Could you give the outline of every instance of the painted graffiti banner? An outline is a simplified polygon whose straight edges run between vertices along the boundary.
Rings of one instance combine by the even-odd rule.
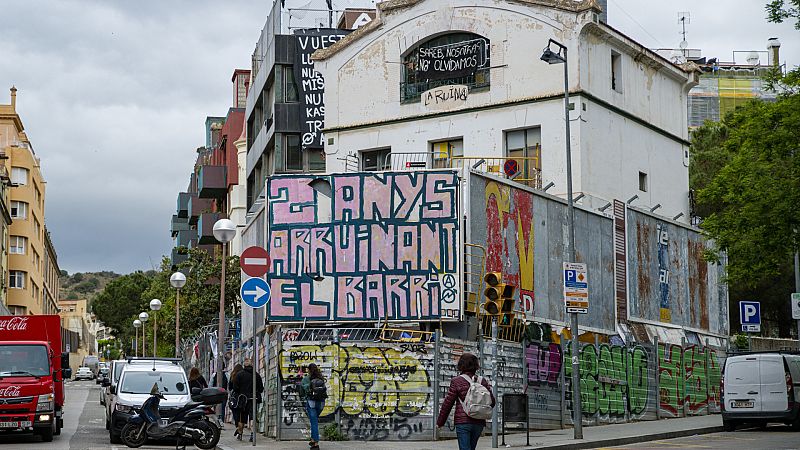
[[[272,295],[268,310],[270,322],[300,322],[404,320],[426,321],[459,320],[462,315],[461,256],[462,242],[460,222],[459,181],[456,171],[437,171],[364,173],[317,176],[299,175],[274,176],[267,180],[267,201],[269,213],[268,246],[272,264],[268,274]]]
[[[721,335],[727,335],[729,328],[727,307],[728,301],[725,284],[720,281],[724,274],[724,267],[704,260],[706,245],[701,234],[676,224],[636,210],[627,209],[628,270],[629,302],[628,313],[631,320],[668,323]]]
[[[309,29],[295,30],[296,44],[294,75],[299,92],[300,110],[300,122],[302,126],[302,148],[316,148],[321,149],[323,145],[323,132],[325,108],[323,102],[324,80],[321,74],[315,70],[311,56],[315,51],[326,48],[346,36],[349,30],[331,29],[321,29]]]
[[[502,282],[515,285],[515,309],[524,312],[526,317],[544,321],[564,321],[562,262],[567,260],[565,242],[567,205],[539,195],[532,189],[497,178],[471,173],[470,178],[470,241],[486,250],[486,272],[502,272]],[[614,268],[608,262],[613,260],[613,228],[611,220],[576,208],[576,246],[580,261],[587,264],[588,274],[593,283],[589,294],[591,306],[585,321],[596,329],[611,333],[615,331]]]
[[[429,47],[421,46],[417,51],[418,64],[417,69],[417,79],[422,80],[437,80],[473,76],[478,69],[487,65],[487,51],[488,47],[486,39],[480,38],[449,44]]]

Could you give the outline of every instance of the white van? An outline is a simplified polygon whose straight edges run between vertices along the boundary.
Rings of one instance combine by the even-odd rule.
[[[783,423],[800,429],[800,361],[800,355],[780,352],[752,353],[728,357],[725,363],[722,386],[722,405],[723,426],[726,431],[734,431],[739,424],[747,423],[763,426],[771,422]]]

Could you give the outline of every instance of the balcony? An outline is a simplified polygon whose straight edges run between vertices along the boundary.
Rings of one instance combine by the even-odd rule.
[[[199,198],[196,194],[189,199],[188,216],[188,221],[190,225],[194,225],[198,223],[199,217],[203,214],[212,212],[214,204],[214,199]]]
[[[200,198],[207,199],[212,199],[223,198],[227,193],[227,167],[223,165],[203,165],[200,168],[197,180],[198,186],[198,194]]]
[[[173,248],[171,256],[171,266],[175,267],[188,260],[189,256],[188,253],[184,253],[185,250],[177,248]]]
[[[172,237],[176,236],[178,232],[187,230],[191,229],[188,222],[188,218],[181,218],[176,215],[172,216],[171,226],[170,230]]]
[[[189,201],[191,194],[184,192],[178,193],[177,204],[177,214],[176,214],[178,218],[188,218],[188,207]]]
[[[219,242],[214,238],[213,231],[213,227],[217,220],[223,217],[220,213],[204,213],[199,218],[197,230],[198,236],[198,245],[212,244],[216,244]]]
[[[189,229],[188,230],[180,231],[176,233],[176,241],[175,243],[177,247],[184,247],[191,248],[191,242],[197,240],[198,236],[197,230]]]

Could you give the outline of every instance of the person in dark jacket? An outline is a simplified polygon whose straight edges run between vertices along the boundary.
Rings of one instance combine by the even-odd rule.
[[[309,445],[312,449],[319,449],[319,417],[324,408],[325,402],[325,398],[314,398],[312,380],[322,380],[322,385],[324,385],[325,380],[319,368],[315,363],[309,364],[306,372],[301,381],[301,397],[304,401],[307,414],[309,418],[311,438]]]
[[[441,428],[445,425],[454,404],[456,408],[454,420],[459,450],[475,450],[479,439],[486,424],[485,420],[471,418],[465,413],[462,404],[470,387],[470,382],[463,376],[465,375],[477,382],[476,373],[480,367],[477,357],[470,353],[463,353],[456,366],[461,375],[451,378],[449,388],[440,410],[437,420],[437,427]],[[480,382],[490,392],[493,408],[495,405],[495,399],[490,385],[484,377]]]
[[[243,368],[237,375],[233,381],[234,389],[240,396],[244,396],[247,400],[245,405],[239,405],[245,408],[240,410],[240,416],[237,428],[238,439],[241,439],[244,427],[247,423],[253,408],[253,383],[256,383],[256,401],[260,404],[260,399],[264,389],[262,378],[256,371],[255,373],[251,358],[245,358]],[[251,431],[250,441],[252,441],[255,427],[255,419]]]
[[[196,367],[192,367],[190,371],[189,378],[189,386],[190,390],[196,387],[202,389],[209,387],[204,377],[200,373],[199,369]]]
[[[229,400],[228,404],[231,411],[232,421],[236,426],[240,421],[239,417],[241,408],[239,406],[240,401],[239,394],[235,389],[233,382],[237,377],[243,368],[242,364],[236,364],[231,373],[227,387],[229,394]],[[238,429],[234,433],[235,437],[239,438]],[[243,407],[246,402],[246,398],[241,402]]]

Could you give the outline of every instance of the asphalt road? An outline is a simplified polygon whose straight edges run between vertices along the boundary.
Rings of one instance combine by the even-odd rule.
[[[108,433],[105,427],[105,416],[104,407],[99,403],[100,393],[100,387],[93,381],[73,381],[67,383],[64,420],[64,427],[60,436],[55,436],[53,442],[43,443],[38,436],[0,434],[0,450],[20,449],[29,450],[35,449],[60,450],[89,450],[128,449],[123,445],[111,446]],[[174,444],[170,445],[154,446],[148,443],[141,449],[163,449],[174,448]]]
[[[800,449],[800,432],[794,432],[789,427],[781,425],[770,425],[766,430],[760,430],[756,428],[745,429],[730,433],[717,433],[665,440],[647,442],[625,446],[607,448],[620,449],[660,450],[671,449],[708,449],[731,450],[777,450]]]

